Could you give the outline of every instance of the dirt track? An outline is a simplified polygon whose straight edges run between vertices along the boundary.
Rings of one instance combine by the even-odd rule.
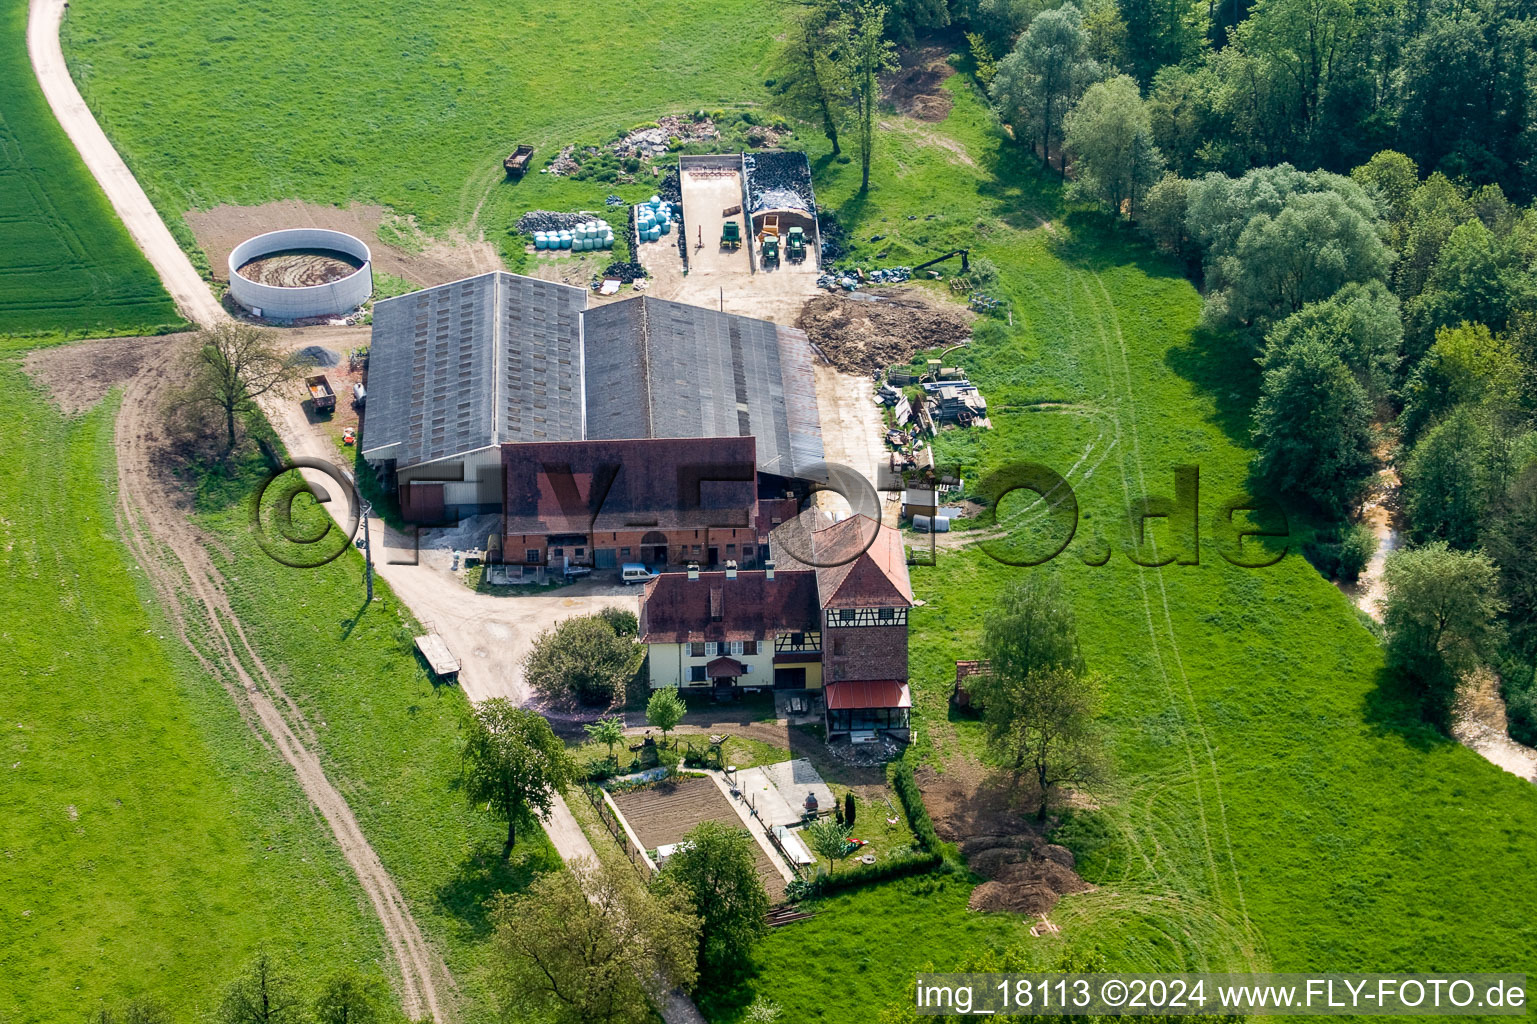
[[[291,200],[279,200],[255,206],[221,205],[208,210],[190,210],[183,216],[209,260],[211,271],[217,280],[228,279],[228,257],[235,246],[259,233],[290,227],[318,227],[345,232],[363,240],[370,248],[375,269],[426,287],[502,268],[495,246],[479,238],[473,240],[456,234],[444,239],[427,238],[408,220],[395,217],[381,206],[358,204],[343,208]],[[381,238],[381,227],[391,231],[391,238],[410,241],[411,248],[403,248]]]
[[[413,1019],[428,1013],[434,1021],[450,1020],[455,986],[441,957],[428,946],[400,892],[362,832],[348,804],[329,781],[313,748],[314,733],[300,710],[273,677],[249,641],[223,587],[223,579],[187,515],[187,507],[165,469],[165,443],[161,433],[161,391],[173,353],[169,347],[147,361],[126,386],[116,425],[119,483],[118,528],[139,564],[148,574],[181,639],[209,675],[219,680],[257,734],[292,767],[305,793],[325,819],[376,912],[400,972],[402,1009]]]
[[[207,325],[223,321],[227,317],[176,242],[130,170],[105,135],[74,84],[64,60],[58,32],[67,0],[31,0],[27,28],[27,46],[40,88],[57,118],[135,241],[155,269],[183,316],[191,322]]]

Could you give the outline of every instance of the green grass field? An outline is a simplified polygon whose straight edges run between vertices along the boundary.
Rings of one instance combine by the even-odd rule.
[[[611,187],[550,179],[532,170],[519,185],[505,184],[501,161],[516,143],[534,143],[539,167],[565,143],[590,142],[680,108],[719,108],[761,96],[771,30],[763,20],[783,15],[748,0],[646,0],[611,10],[517,0],[510,4],[432,2],[395,8],[351,0],[321,7],[288,0],[254,11],[203,1],[171,7],[142,0],[114,0],[76,5],[65,23],[65,50],[84,94],[164,215],[174,220],[187,209],[295,198],[323,203],[378,202],[413,215],[430,233],[474,222],[501,243],[518,207],[564,209],[601,200]],[[631,187],[635,200],[652,190]]]
[[[1537,791],[1403,720],[1380,680],[1381,654],[1347,602],[1295,555],[1263,571],[1227,566],[1209,536],[1199,566],[1139,569],[1121,551],[1126,511],[1142,495],[1172,493],[1175,465],[1199,465],[1203,512],[1249,483],[1247,421],[1255,370],[1236,344],[1196,330],[1201,299],[1176,268],[1097,216],[1063,208],[1055,183],[1003,138],[967,80],[947,82],[957,106],[939,126],[894,119],[883,132],[871,193],[857,194],[857,164],[836,164],[813,144],[820,200],[858,240],[882,233],[888,263],[912,263],[963,244],[997,264],[1014,319],[983,330],[963,360],[988,397],[996,430],[942,439],[940,453],[983,471],[1023,458],[1054,467],[1073,483],[1081,506],[1077,540],[1050,569],[1008,569],[978,552],[942,553],[939,568],[915,570],[913,676],[928,752],[979,744],[974,725],[944,721],[952,659],[971,656],[989,597],[1027,571],[1058,571],[1077,606],[1086,658],[1110,678],[1107,713],[1118,775],[1094,812],[1077,815],[1060,831],[1099,890],[1064,900],[1055,913],[1061,939],[1031,940],[1018,918],[967,914],[963,879],[907,880],[820,901],[816,920],[775,931],[758,950],[759,973],[741,991],[705,1000],[715,1020],[732,1020],[756,992],[794,1009],[793,1019],[853,1020],[900,999],[915,967],[1000,962],[1054,965],[1064,952],[1098,952],[1113,966],[1154,969],[1537,970],[1531,836],[1537,824]],[[355,32],[356,2],[319,10],[288,2],[254,13],[198,2],[172,10],[140,0],[91,0],[70,16],[66,45],[87,96],[163,211],[282,198],[385,202],[434,231],[476,224],[499,242],[521,209],[591,204],[612,188],[538,177],[503,186],[498,160],[515,140],[551,146],[601,137],[662,112],[759,99],[772,30],[759,4],[644,4],[604,24],[585,8],[434,6],[368,12],[370,32]],[[385,613],[357,625],[387,675],[352,672],[336,647],[357,605],[345,563],[329,568],[324,595],[242,559],[233,511],[210,495],[201,514],[237,553],[240,609],[271,626],[271,658],[295,668],[294,687],[328,725],[327,760],[356,792],[425,808],[431,787],[391,759],[370,728],[401,730],[411,708],[439,706],[406,667]],[[451,799],[429,809],[443,836],[400,834],[385,811],[364,822],[415,903],[476,848]],[[418,902],[458,963],[476,962],[476,923]],[[422,728],[423,764],[441,766],[442,725]]]
[[[458,687],[433,685],[412,644],[417,624],[382,582],[376,579],[376,600],[365,608],[361,555],[355,550],[318,569],[294,569],[272,560],[261,549],[249,527],[249,499],[264,477],[265,465],[254,449],[226,473],[205,475],[199,492],[197,521],[218,539],[214,556],[227,580],[234,608],[262,656],[320,734],[321,757],[331,781],[347,799],[372,845],[408,900],[419,924],[444,954],[466,996],[465,1020],[478,1021],[489,1011],[479,975],[491,930],[485,903],[495,891],[516,891],[538,871],[559,867],[560,860],[537,827],[523,827],[510,864],[499,858],[506,826],[468,806],[459,788],[459,719],[468,704]],[[302,498],[295,517],[301,532],[325,513]]]
[[[0,688],[0,851],[0,920],[0,1019],[16,1023],[77,1020],[99,1004],[151,993],[184,1016],[212,1005],[220,989],[259,945],[267,945],[307,982],[347,962],[380,972],[382,934],[354,879],[287,768],[250,733],[222,688],[199,675],[154,605],[152,593],[116,537],[111,400],[78,419],[64,419],[28,382],[12,347],[0,354],[0,560],[7,586],[0,593],[0,647],[4,648],[6,685]]]
[[[149,333],[182,321],[149,264],[135,247],[55,119],[35,81],[25,43],[27,0],[4,0],[0,8],[0,241],[0,333]]]
[[[222,687],[199,671],[156,610],[153,593],[116,537],[111,399],[77,420],[65,418],[25,379],[14,340],[0,368],[0,523],[8,588],[0,600],[12,684],[0,690],[6,817],[0,824],[0,909],[16,939],[0,946],[0,1020],[54,1021],[145,993],[183,1014],[206,1008],[258,947],[270,948],[306,986],[348,963],[385,973],[383,935],[362,891],[285,764],[250,732]],[[462,1020],[481,1021],[488,1011],[480,972],[489,933],[484,901],[560,863],[537,829],[525,829],[511,864],[500,862],[500,826],[467,806],[458,790],[458,717],[466,703],[457,688],[434,688],[410,648],[412,624],[385,587],[365,612],[356,552],[318,570],[286,569],[260,552],[247,526],[245,502],[261,472],[255,459],[202,479],[195,518],[210,533],[237,612],[263,658],[318,731],[323,762],[432,942],[443,952],[465,996]]]

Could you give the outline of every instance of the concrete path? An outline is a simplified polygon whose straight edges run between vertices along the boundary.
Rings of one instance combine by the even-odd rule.
[[[154,268],[186,320],[207,327],[229,318],[176,241],[143,190],[96,121],[71,78],[62,51],[58,33],[66,5],[65,0],[31,0],[27,30],[27,46],[39,85],[52,110],[133,238]]]

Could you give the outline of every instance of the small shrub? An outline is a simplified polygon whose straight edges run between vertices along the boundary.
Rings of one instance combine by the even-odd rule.
[[[990,260],[984,257],[969,258],[968,265],[969,269],[966,277],[973,287],[982,288],[990,288],[997,284],[999,277],[999,272],[995,264]]]
[[[936,853],[941,850],[943,845],[935,830],[915,780],[912,766],[905,756],[887,766],[888,781],[898,796],[918,844],[925,852]]]
[[[981,33],[969,32],[966,37],[976,69],[976,79],[984,86],[990,85],[997,72],[997,61],[987,40]]]
[[[1502,686],[1506,703],[1508,730],[1512,740],[1528,746],[1537,746],[1537,666],[1507,666],[1502,673]]]
[[[1377,539],[1372,529],[1364,524],[1357,524],[1347,531],[1339,547],[1339,557],[1338,570],[1340,578],[1352,583],[1357,581],[1377,549]]]

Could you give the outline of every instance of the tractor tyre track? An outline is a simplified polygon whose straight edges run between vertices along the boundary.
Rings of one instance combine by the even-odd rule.
[[[224,580],[167,472],[168,445],[161,435],[162,406],[174,353],[169,351],[147,363],[126,385],[116,424],[118,451],[118,524],[122,536],[165,606],[180,640],[208,673],[218,679],[261,741],[290,764],[305,794],[323,817],[378,917],[398,974],[402,1008],[412,1020],[426,1014],[439,1023],[449,1020],[455,985],[441,957],[427,944],[404,898],[364,834],[348,804],[327,777],[314,747],[314,734],[296,704],[274,678],[251,643],[224,590]]]

